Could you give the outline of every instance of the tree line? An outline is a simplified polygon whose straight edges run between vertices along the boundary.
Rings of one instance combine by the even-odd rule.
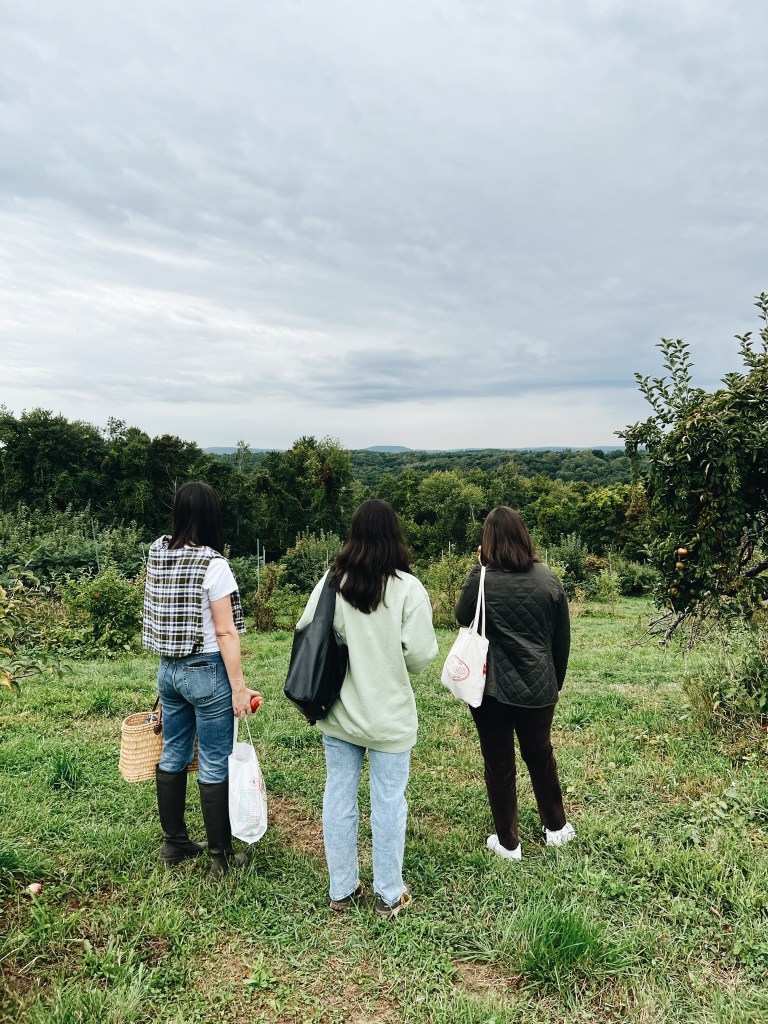
[[[364,498],[375,495],[389,500],[400,516],[415,557],[429,560],[450,549],[470,550],[477,544],[484,515],[497,503],[518,507],[542,546],[551,545],[577,531],[591,551],[621,550],[635,557],[641,545],[636,526],[644,504],[642,488],[629,484],[628,459],[620,452],[494,452],[406,453],[350,452],[331,438],[300,437],[289,450],[254,453],[241,441],[232,455],[213,454],[172,434],[155,437],[113,418],[102,428],[36,408],[17,416],[0,406],[0,509],[7,515],[20,507],[41,514],[69,509],[74,515],[87,510],[102,527],[131,523],[146,541],[169,528],[175,489],[189,479],[201,479],[216,487],[222,502],[225,532],[232,556],[253,556],[265,550],[270,561],[282,556],[302,535],[328,533],[344,536],[353,508]],[[581,464],[588,476],[594,463],[608,467],[608,483],[595,484],[583,479],[565,479]]]

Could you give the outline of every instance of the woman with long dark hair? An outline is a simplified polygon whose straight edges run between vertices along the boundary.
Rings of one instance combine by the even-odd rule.
[[[471,571],[463,587],[455,610],[459,624],[468,625],[473,621],[478,598],[481,565],[485,565],[486,635],[489,641],[484,698],[479,708],[471,708],[484,758],[486,786],[496,833],[488,837],[486,846],[503,859],[520,860],[523,853],[519,837],[514,738],[517,734],[521,755],[528,768],[547,846],[561,846],[575,837],[574,827],[566,821],[558,773],[551,742],[551,728],[554,711],[566,674],[570,643],[569,605],[557,576],[535,556],[531,537],[518,512],[506,506],[498,506],[487,515],[478,554],[480,564]]]
[[[158,688],[162,712],[163,748],[156,772],[158,810],[164,837],[158,859],[167,866],[202,853],[205,847],[189,840],[185,819],[187,767],[192,762],[195,734],[198,738],[200,800],[212,863],[209,875],[213,880],[227,873],[231,864],[247,864],[247,855],[233,853],[228,801],[228,758],[233,746],[234,718],[251,714],[251,698],[260,694],[246,687],[242,670],[239,633],[246,631],[236,580],[222,551],[224,547],[218,496],[213,488],[199,481],[184,484],[175,495],[173,533],[159,538],[150,546],[144,601],[143,646],[159,655]]]
[[[334,629],[346,641],[350,660],[340,695],[327,716],[317,723],[323,734],[327,772],[323,804],[323,834],[330,879],[330,909],[344,912],[362,896],[357,852],[359,779],[366,750],[369,754],[373,873],[377,914],[393,918],[412,901],[402,873],[407,811],[405,791],[409,776],[411,748],[415,745],[418,724],[416,706],[408,674],[422,672],[438,652],[427,591],[410,570],[410,558],[396,514],[387,502],[373,498],[362,503],[354,513],[348,539],[331,566],[333,588],[337,591]],[[316,586],[296,628],[301,628],[311,622],[327,575]]]

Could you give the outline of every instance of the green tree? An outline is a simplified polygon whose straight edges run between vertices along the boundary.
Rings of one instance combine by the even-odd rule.
[[[463,553],[475,548],[479,542],[485,513],[485,495],[483,489],[458,470],[432,472],[424,477],[419,484],[413,503],[413,534],[412,541],[415,552],[419,557],[437,557],[451,546]]]
[[[598,487],[590,491],[583,499],[578,508],[579,534],[591,552],[601,554],[610,548],[623,547],[630,531],[630,511],[633,502],[634,490],[629,484],[616,484],[609,487]]]
[[[349,453],[335,439],[327,438],[319,440],[306,436],[298,439],[288,452],[269,452],[259,464],[254,481],[255,492],[259,495],[260,516],[263,526],[262,539],[271,556],[282,554],[303,533],[333,532],[345,536],[355,497]]]
[[[709,393],[692,385],[692,364],[687,344],[680,340],[662,339],[660,346],[668,376],[657,378],[635,375],[641,391],[652,407],[653,416],[628,428],[622,433],[629,453],[635,455],[644,446],[647,450],[648,523],[651,531],[647,554],[660,573],[659,600],[666,610],[654,627],[669,636],[685,619],[700,619],[717,612],[751,613],[768,595],[768,324],[768,294],[762,293],[756,301],[761,321],[760,342],[753,341],[751,331],[738,337],[744,371],[726,374],[719,389]]]
[[[104,490],[104,462],[107,451],[106,443],[97,427],[79,421],[69,422],[64,417],[39,408],[15,417],[4,407],[0,407],[0,493],[4,507],[23,503],[35,509],[51,507],[63,509],[70,505],[83,505]]]

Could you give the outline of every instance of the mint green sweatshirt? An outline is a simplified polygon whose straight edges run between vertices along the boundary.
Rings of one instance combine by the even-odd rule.
[[[317,723],[323,733],[357,745],[397,754],[411,749],[416,741],[418,720],[415,700],[408,673],[419,674],[437,655],[438,647],[432,623],[432,610],[426,590],[416,577],[404,572],[388,579],[384,599],[374,611],[365,615],[337,594],[334,621],[334,629],[346,642],[349,653],[349,663],[341,693],[328,715]],[[311,622],[327,575],[317,584],[296,627],[301,628]]]

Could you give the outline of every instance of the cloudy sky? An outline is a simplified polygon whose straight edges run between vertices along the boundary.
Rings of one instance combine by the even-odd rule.
[[[16,413],[39,406],[100,425],[113,415],[154,434],[171,433],[208,445],[288,446],[301,434],[332,435],[351,448],[385,443],[430,448],[611,444],[616,430],[647,414],[632,374],[661,372],[658,338],[683,336],[691,343],[699,385],[708,387],[739,364],[733,334],[757,326],[752,296],[768,287],[768,5],[762,0],[221,0],[67,0],[0,0],[0,402]]]

